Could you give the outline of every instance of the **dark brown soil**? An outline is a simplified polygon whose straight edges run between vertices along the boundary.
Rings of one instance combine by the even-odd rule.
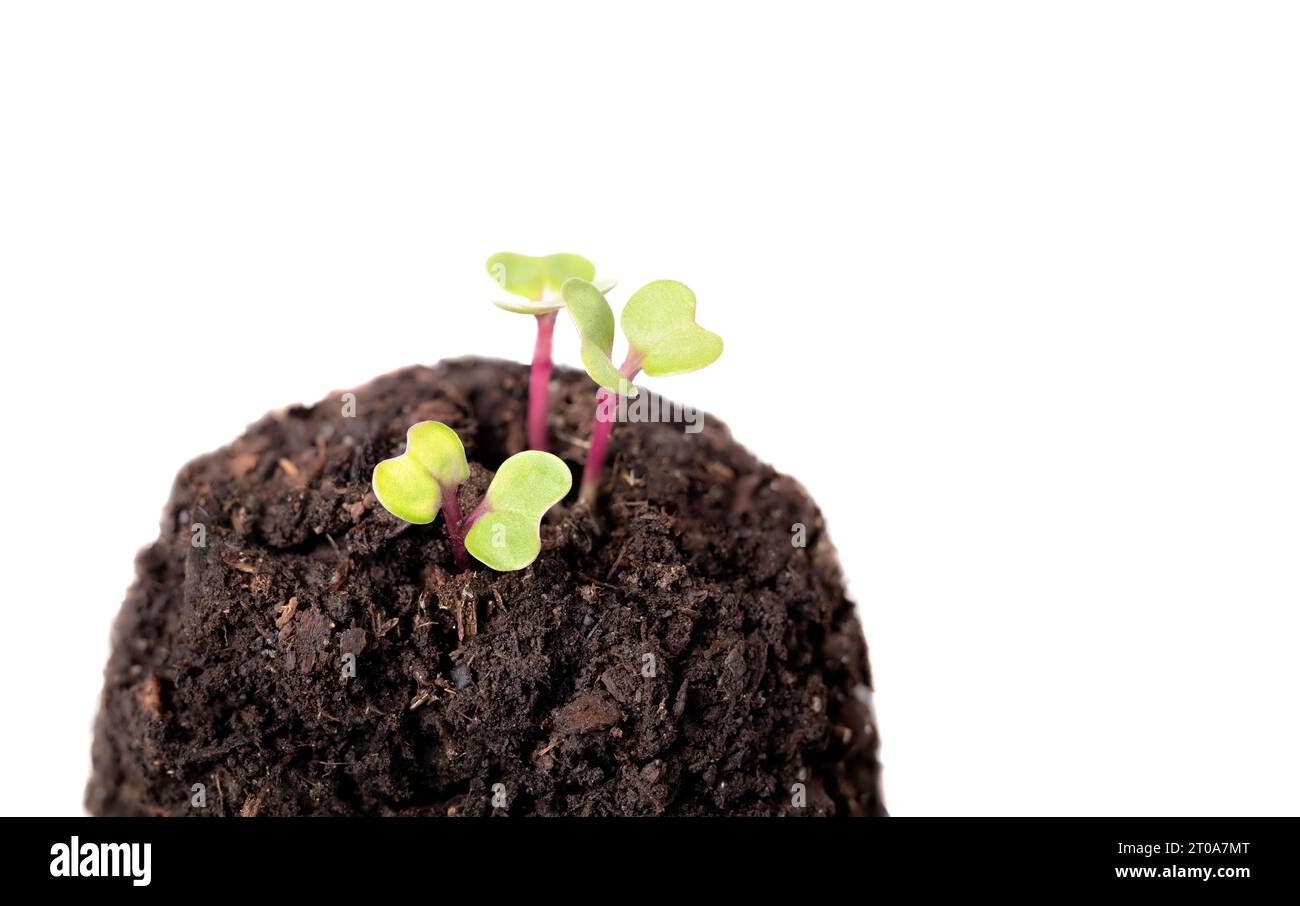
[[[406,526],[377,506],[369,486],[375,462],[402,451],[406,426],[423,419],[444,420],[463,438],[474,474],[462,491],[462,509],[472,509],[495,466],[524,446],[525,366],[467,358],[389,374],[355,391],[355,417],[344,417],[344,395],[269,415],[228,447],[187,464],[177,478],[158,540],[139,555],[137,576],[117,620],[94,747],[88,806],[93,814],[196,815],[396,814],[443,815],[869,815],[882,813],[866,647],[819,512],[797,483],[756,460],[712,417],[696,435],[674,424],[619,424],[614,431],[606,486],[595,514],[567,499],[547,515],[540,558],[523,572],[498,574],[478,564],[456,573],[442,519],[429,526]],[[558,368],[552,387],[553,446],[578,472],[593,408],[592,384],[581,374]],[[792,544],[794,523],[807,526],[807,547]]]

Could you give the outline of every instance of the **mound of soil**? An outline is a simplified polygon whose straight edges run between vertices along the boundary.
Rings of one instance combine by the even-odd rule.
[[[513,363],[466,359],[391,373],[358,390],[266,416],[230,446],[185,465],[176,481],[157,541],[138,555],[137,574],[116,623],[94,744],[87,807],[96,815],[871,815],[883,813],[866,646],[820,514],[797,483],[756,460],[711,416],[698,434],[666,422],[616,425],[605,486],[596,513],[574,501],[594,404],[593,384],[578,371],[556,369],[551,398],[552,449],[575,468],[575,493],[546,516],[541,557],[528,569],[502,575],[477,564],[456,572],[442,517],[428,527],[402,524],[377,505],[369,485],[374,464],[403,450],[406,427],[425,418],[444,421],[461,435],[473,469],[460,501],[468,513],[504,457],[523,449],[528,369]],[[806,546],[797,546],[796,522],[806,527]]]

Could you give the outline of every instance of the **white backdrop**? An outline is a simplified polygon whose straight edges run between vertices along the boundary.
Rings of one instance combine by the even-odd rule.
[[[676,3],[228,3],[12,3],[0,6],[0,308],[3,312],[3,739],[0,814],[78,813],[109,626],[181,463],[229,440],[266,410],[354,385],[393,367],[471,353],[527,358],[532,323],[494,309],[481,261],[495,250],[583,252],[627,288],[667,275],[696,289],[701,323],[726,337],[726,353],[707,372],[645,383],[722,416],[747,446],[805,483],[827,514],[868,633],[876,679],[888,805],[895,814],[1300,814],[1297,636],[1300,629],[1300,358],[1299,14],[1288,3]],[[561,324],[558,357],[577,362],[572,330]]]

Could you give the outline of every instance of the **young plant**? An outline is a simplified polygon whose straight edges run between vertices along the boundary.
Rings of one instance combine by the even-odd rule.
[[[507,292],[520,297],[522,301],[498,301],[493,303],[504,310],[536,316],[537,332],[530,376],[527,425],[529,446],[533,449],[545,451],[548,447],[546,424],[549,382],[552,369],[552,344],[556,313],[565,306],[556,296],[563,284],[572,277],[592,282],[596,269],[589,260],[578,255],[561,253],[538,257],[502,252],[490,257],[486,263],[488,273]],[[614,281],[605,281],[599,284],[605,293],[614,285]]]
[[[440,422],[425,421],[408,428],[406,448],[402,455],[382,461],[375,468],[371,484],[377,499],[393,516],[413,524],[431,524],[441,509],[446,520],[456,566],[465,567],[468,553],[496,571],[515,571],[532,563],[540,551],[540,521],[545,512],[567,494],[573,482],[567,466],[555,456],[542,451],[526,451],[508,458],[496,473],[481,503],[466,517],[462,517],[457,496],[459,486],[468,478],[469,470],[463,445],[453,430]]]
[[[588,373],[599,386],[589,454],[583,472],[579,498],[590,505],[595,502],[608,443],[620,397],[634,398],[638,393],[632,382],[641,370],[652,377],[686,373],[706,367],[720,356],[723,346],[722,338],[695,323],[696,297],[686,285],[670,280],[652,281],[632,295],[623,310],[619,321],[628,343],[628,352],[621,366],[613,366],[614,315],[600,288],[577,277],[562,285],[561,297],[576,325],[582,340],[581,358]]]

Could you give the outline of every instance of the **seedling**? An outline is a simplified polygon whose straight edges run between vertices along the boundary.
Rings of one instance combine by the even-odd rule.
[[[596,498],[607,447],[620,396],[635,397],[638,393],[632,382],[641,370],[652,377],[680,374],[705,368],[721,355],[723,339],[695,323],[696,298],[688,286],[672,280],[653,281],[634,293],[623,309],[619,323],[628,342],[628,352],[621,366],[613,366],[614,317],[601,289],[589,282],[573,277],[562,286],[561,296],[582,338],[582,359],[587,372],[599,386],[590,448],[581,483],[580,499],[591,505]]]
[[[496,571],[518,571],[533,562],[540,550],[540,521],[545,512],[567,494],[573,482],[567,466],[557,457],[542,451],[526,451],[510,457],[500,466],[480,504],[463,519],[457,496],[458,490],[470,473],[463,446],[455,431],[440,422],[425,421],[408,428],[406,448],[402,455],[382,461],[375,468],[371,483],[377,499],[393,516],[413,524],[431,524],[441,509],[446,521],[456,566],[465,567],[468,553]]]
[[[543,451],[530,450],[516,454],[505,461],[497,471],[482,501],[467,520],[468,526],[464,541],[469,553],[498,572],[518,570],[532,563],[540,551],[540,523],[544,514],[568,493],[573,482],[568,467],[554,455]]]
[[[595,267],[589,260],[578,255],[561,253],[538,257],[502,252],[491,256],[486,263],[487,271],[504,290],[522,299],[494,302],[497,306],[511,312],[534,315],[537,322],[537,333],[530,377],[527,427],[529,445],[532,449],[545,451],[548,447],[546,423],[549,382],[552,369],[552,341],[557,312],[564,307],[564,302],[556,297],[563,284],[572,277],[588,281],[594,280]],[[603,281],[599,285],[605,293],[614,285],[614,281]]]

